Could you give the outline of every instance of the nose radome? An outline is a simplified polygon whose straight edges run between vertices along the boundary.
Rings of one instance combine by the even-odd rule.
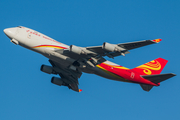
[[[8,29],[4,29],[4,33],[10,38],[13,38],[16,34],[17,28],[6,28]]]
[[[4,29],[4,32],[7,36],[9,33],[9,29]]]

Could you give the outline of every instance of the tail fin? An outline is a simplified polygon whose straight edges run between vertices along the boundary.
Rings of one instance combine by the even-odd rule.
[[[144,64],[130,70],[132,70],[137,72],[141,74],[139,75],[151,75],[160,74],[163,69],[167,63],[168,61],[162,58],[157,58],[159,59],[156,59]]]

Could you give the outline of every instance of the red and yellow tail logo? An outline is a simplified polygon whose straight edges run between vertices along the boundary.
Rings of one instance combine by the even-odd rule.
[[[139,66],[133,69],[132,70],[137,72],[141,74],[142,75],[149,75],[160,74],[163,69],[168,61],[164,59],[160,58],[153,60],[149,62]]]

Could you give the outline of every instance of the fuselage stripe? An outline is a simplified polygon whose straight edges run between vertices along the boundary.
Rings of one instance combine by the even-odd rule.
[[[59,46],[53,45],[39,45],[37,46],[32,47],[35,48],[40,48],[44,47],[53,48],[62,49],[66,49],[68,48]]]

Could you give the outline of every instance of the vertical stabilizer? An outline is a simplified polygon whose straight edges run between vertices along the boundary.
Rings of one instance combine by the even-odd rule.
[[[130,70],[132,70],[137,72],[141,74],[139,75],[151,75],[160,74],[163,69],[167,63],[168,61],[162,58],[157,58],[159,59],[156,59],[144,64]]]

